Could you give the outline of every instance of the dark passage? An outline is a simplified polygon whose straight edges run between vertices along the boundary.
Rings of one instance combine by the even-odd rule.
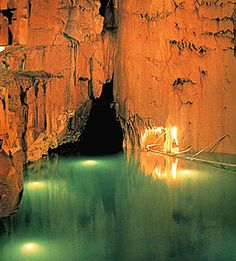
[[[100,15],[104,17],[105,17],[105,15],[108,3],[109,3],[109,0],[100,0],[101,4],[99,11]]]
[[[114,0],[100,0],[101,4],[99,11],[100,15],[104,17],[104,19],[103,32],[108,31],[113,31],[117,29],[117,25],[116,21],[115,12]]]
[[[97,99],[93,99],[92,104],[91,110],[86,124],[82,134],[79,141],[64,144],[55,149],[49,150],[49,154],[55,153],[63,156],[79,153],[85,155],[100,155],[111,154],[116,153],[122,151],[123,135],[122,129],[119,121],[116,116],[115,105],[113,93],[113,80],[103,85],[101,96]]]
[[[1,12],[3,15],[4,16],[8,19],[8,23],[9,25],[12,24],[13,17],[14,11],[17,9],[8,9],[4,10],[1,10]]]
[[[122,149],[123,136],[121,127],[116,115],[114,104],[113,89],[113,80],[103,85],[103,89],[100,98],[94,99],[90,113],[85,129],[81,138],[81,153],[84,154],[94,154],[94,155],[115,153],[121,151]]]

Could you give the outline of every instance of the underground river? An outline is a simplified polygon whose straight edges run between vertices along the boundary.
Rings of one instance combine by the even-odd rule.
[[[24,171],[24,191],[19,210],[11,216],[0,219],[0,261],[42,260],[46,261],[101,260],[195,260],[236,260],[236,213],[235,209],[236,195],[236,176],[235,172],[152,154],[142,152],[138,154],[121,153],[110,156],[94,157],[54,157],[29,164]],[[235,157],[228,160],[235,161]]]

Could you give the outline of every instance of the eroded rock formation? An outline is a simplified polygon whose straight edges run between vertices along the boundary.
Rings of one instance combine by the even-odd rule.
[[[126,143],[131,147],[139,146],[140,136],[145,127],[162,126],[166,127],[174,125],[178,127],[180,146],[185,147],[191,145],[196,151],[216,141],[219,137],[228,134],[229,138],[224,140],[216,150],[220,151],[236,153],[236,108],[235,97],[236,93],[235,20],[236,5],[233,1],[194,0],[188,1],[167,0],[163,1],[141,1],[127,0],[120,1],[119,34],[119,41],[117,61],[117,94],[119,98],[121,110],[126,136]]]
[[[1,100],[0,107],[0,138],[3,142],[2,147],[9,154],[13,154],[17,151],[22,149],[26,161],[39,159],[42,155],[47,153],[48,149],[67,142],[78,140],[85,124],[91,107],[91,100],[100,96],[103,83],[112,78],[116,42],[114,25],[116,18],[109,18],[110,12],[106,9],[110,2],[105,3],[103,17],[100,13],[101,1],[62,1],[56,0],[50,1],[40,0],[8,1],[1,1],[0,24],[1,28],[0,35],[0,45],[5,46],[5,50],[0,53],[0,96]]]
[[[0,165],[0,218],[6,217],[14,213],[18,209],[21,199],[23,191],[23,185],[22,164],[22,160],[21,153],[15,153],[14,157],[10,157],[4,152],[0,150],[0,160],[1,164]]]
[[[0,4],[0,45],[5,48],[0,54],[0,135],[3,150],[12,155],[21,149],[26,161],[37,160],[50,149],[62,144],[78,140],[87,121],[92,101],[100,96],[103,84],[110,80],[114,73],[114,96],[119,105],[119,113],[125,137],[125,145],[138,149],[141,134],[146,127],[161,126],[166,127],[176,125],[179,131],[179,139],[181,148],[190,145],[197,150],[213,142],[227,133],[230,137],[217,147],[218,151],[236,153],[236,103],[234,102],[236,77],[235,39],[235,4],[231,1],[199,1],[195,0],[187,1],[169,0],[165,1],[107,0],[26,0],[20,1],[2,0]]]

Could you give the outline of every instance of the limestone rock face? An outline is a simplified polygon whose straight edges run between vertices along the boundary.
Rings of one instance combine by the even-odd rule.
[[[120,1],[119,14],[119,27],[117,65],[116,69],[117,97],[120,102],[120,112],[126,135],[126,144],[130,147],[138,147],[140,140],[140,135],[146,127],[161,126],[167,127],[174,125],[178,127],[180,146],[185,147],[191,145],[196,151],[214,142],[223,135],[230,135],[218,146],[217,151],[236,153],[236,105],[235,101],[236,89],[236,54],[235,43],[236,39],[235,32],[235,4],[231,1],[215,1],[211,0],[197,1],[175,1],[171,0],[161,1],[150,0],[144,1],[126,0]]]
[[[13,154],[17,151],[22,150],[26,161],[30,161],[38,159],[50,149],[56,147],[60,144],[78,139],[89,114],[92,99],[100,96],[103,83],[112,78],[114,67],[114,57],[116,40],[115,33],[103,32],[104,18],[99,12],[101,4],[98,0],[89,1],[83,0],[79,1],[39,0],[9,1],[1,1],[0,8],[0,45],[5,48],[0,54],[0,135],[3,150],[8,154]]]
[[[0,218],[6,217],[12,214],[16,211],[19,206],[23,190],[23,185],[22,162],[22,153],[16,153],[12,159],[4,152],[0,150],[0,192],[1,197],[0,198]]]
[[[161,127],[177,126],[180,146],[185,147],[190,145],[196,150],[211,144],[224,135],[230,135],[217,147],[218,151],[236,153],[236,105],[234,98],[236,93],[235,22],[236,16],[235,5],[232,1],[194,0],[187,1],[171,0],[162,1],[150,0],[145,1],[129,0],[24,0],[20,1],[10,0],[1,0],[0,6],[0,140],[4,151],[10,156],[18,152],[23,152],[25,162],[35,160],[46,154],[49,148],[54,148],[61,144],[78,140],[87,120],[93,99],[100,96],[103,84],[114,76],[114,94],[125,137],[124,145],[130,148],[139,148],[141,135],[147,127]]]

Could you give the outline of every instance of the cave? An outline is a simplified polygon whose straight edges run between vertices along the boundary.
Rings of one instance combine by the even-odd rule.
[[[20,261],[33,260],[57,261],[95,260],[133,261],[140,260],[236,260],[236,213],[235,209],[236,185],[236,75],[235,71],[236,17],[235,4],[231,1],[204,1],[147,0],[143,1],[125,0],[32,0],[19,1],[0,0],[0,195],[0,246],[1,260]]]
[[[123,137],[122,129],[118,118],[116,115],[115,105],[113,93],[113,79],[109,82],[103,83],[102,92],[100,97],[93,100],[91,110],[88,119],[87,123],[81,137],[81,150],[80,148],[82,154],[96,154],[94,155],[115,153],[121,151],[122,151]]]
[[[115,14],[114,4],[114,0],[101,0],[101,5],[99,11],[100,14],[103,18],[104,16],[103,31],[103,32],[108,31],[116,31],[117,27],[116,19]]]
[[[93,94],[91,109],[79,140],[78,140],[61,145],[54,149],[50,149],[49,152],[51,154],[58,154],[63,156],[76,154],[87,155],[99,155],[112,154],[120,152],[123,150],[123,132],[121,126],[115,107],[115,103],[113,93],[113,79],[106,82],[102,87],[102,91],[100,97],[94,99]],[[76,120],[71,118],[68,123],[68,129],[71,130],[77,126],[73,127],[72,126]]]
[[[4,17],[6,17],[8,20],[8,24],[11,25],[12,23],[14,12],[15,11],[17,10],[15,9],[5,9],[7,10],[3,10],[1,11]]]
[[[99,11],[100,15],[104,17],[105,17],[106,11],[108,4],[110,1],[111,0],[100,0],[101,5]]]

